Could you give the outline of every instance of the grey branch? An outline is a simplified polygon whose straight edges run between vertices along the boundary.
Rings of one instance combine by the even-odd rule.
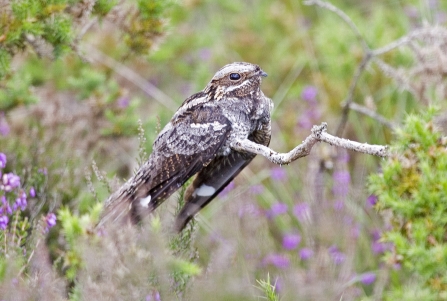
[[[391,129],[395,129],[398,125],[395,123],[389,120],[382,115],[364,106],[358,104],[354,102],[351,102],[349,106],[350,109],[370,117],[375,120]]]
[[[303,142],[288,153],[279,153],[267,147],[253,142],[247,139],[234,142],[231,146],[231,148],[237,151],[254,153],[265,157],[272,162],[279,165],[288,164],[302,157],[309,155],[312,148],[317,142],[325,142],[331,145],[340,147],[355,151],[377,156],[382,157],[389,157],[388,146],[376,145],[370,145],[366,143],[361,143],[338,137],[331,135],[326,132],[327,128],[327,123],[323,123],[320,125],[312,127],[312,133]]]

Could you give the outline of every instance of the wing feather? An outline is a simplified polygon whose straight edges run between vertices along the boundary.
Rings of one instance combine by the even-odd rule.
[[[198,108],[190,108],[179,115],[175,115],[173,119],[163,130],[154,142],[153,150],[147,162],[143,164],[134,177],[129,180],[122,188],[110,197],[106,204],[100,224],[125,217],[135,223],[156,208],[191,177],[209,164],[216,156],[225,143],[231,130],[231,124],[224,116],[218,107],[204,107]]]
[[[216,157],[210,164],[200,171],[194,181],[188,188],[185,194],[185,204],[176,219],[175,229],[180,232],[193,217],[197,213],[217,196],[251,161],[255,156],[254,154],[244,153],[232,151],[229,156],[224,156]],[[271,134],[271,130],[270,121],[264,124],[261,124],[260,128],[249,136],[249,140],[268,146],[270,142]]]

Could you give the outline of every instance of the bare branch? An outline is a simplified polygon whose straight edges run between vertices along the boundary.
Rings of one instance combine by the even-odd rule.
[[[351,103],[353,103],[353,97],[355,89],[362,74],[363,73],[372,57],[369,53],[367,55],[363,57],[362,61],[358,67],[355,73],[345,100],[342,112],[342,117],[339,124],[337,128],[336,134],[337,136],[341,136],[342,135],[348,119],[348,116]]]
[[[161,104],[170,110],[175,112],[178,106],[171,98],[162,91],[135,72],[131,69],[110,57],[103,53],[101,51],[90,45],[84,45],[87,49],[88,54],[95,60],[101,63],[114,70],[118,74],[129,81],[142,90]]]
[[[358,104],[354,102],[352,102],[349,106],[350,109],[354,111],[358,112],[372,118],[382,124],[392,129],[396,128],[397,125],[394,122],[390,121],[382,115],[364,106]]]
[[[366,41],[363,37],[355,24],[348,15],[347,15],[341,10],[330,3],[325,1],[317,0],[307,0],[303,2],[306,5],[315,5],[324,8],[333,12],[339,16],[352,30],[366,52],[369,53],[370,49],[366,42]]]
[[[232,144],[231,148],[237,151],[254,153],[265,157],[272,162],[279,165],[288,164],[302,157],[309,155],[312,148],[317,142],[325,142],[329,144],[351,150],[382,157],[387,157],[389,155],[387,146],[377,145],[370,145],[366,143],[361,143],[341,138],[331,135],[326,132],[327,128],[327,123],[322,123],[321,125],[312,127],[312,134],[306,138],[303,142],[288,153],[279,153],[265,146],[253,142],[247,139],[238,141]]]

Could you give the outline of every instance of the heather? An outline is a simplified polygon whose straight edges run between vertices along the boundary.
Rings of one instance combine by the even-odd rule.
[[[0,0],[0,300],[447,300],[447,245],[446,118],[447,6],[445,1],[268,1],[146,1]],[[275,103],[271,149],[287,152],[307,137],[312,126],[327,121],[329,134],[371,144],[390,145],[390,157],[383,159],[319,143],[310,155],[286,166],[278,166],[259,156],[179,235],[171,231],[175,215],[182,206],[183,187],[137,227],[114,225],[96,229],[104,200],[134,173],[150,152],[153,139],[186,97],[202,89],[217,69],[232,61],[246,61],[258,64],[270,75],[263,80],[262,89]]]

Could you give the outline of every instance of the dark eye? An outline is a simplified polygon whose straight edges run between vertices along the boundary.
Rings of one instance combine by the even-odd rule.
[[[236,73],[231,73],[230,76],[230,80],[237,80],[241,78],[240,74]]]

